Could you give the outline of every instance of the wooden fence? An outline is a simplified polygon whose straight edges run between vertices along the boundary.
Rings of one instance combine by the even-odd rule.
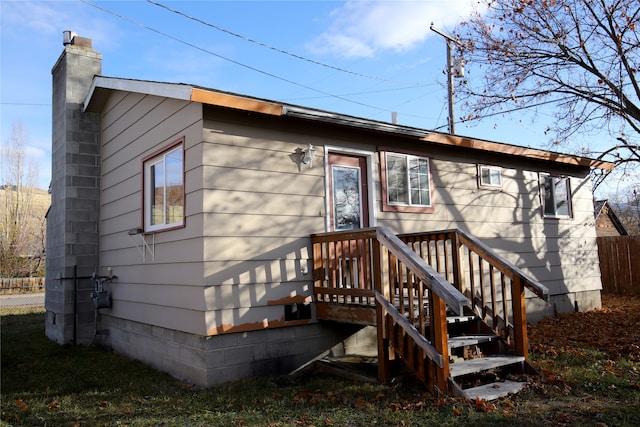
[[[597,240],[602,278],[603,292],[607,293],[623,295],[633,295],[640,296],[640,237],[636,236],[616,236],[614,237],[598,237]]]
[[[0,278],[0,294],[44,292],[45,290],[45,277],[28,277],[26,278]]]

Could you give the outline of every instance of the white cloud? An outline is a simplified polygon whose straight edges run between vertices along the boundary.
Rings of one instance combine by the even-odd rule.
[[[120,33],[107,15],[92,14],[93,8],[80,2],[62,1],[38,1],[34,2],[2,1],[2,14],[3,36],[7,36],[15,40],[19,40],[56,47],[56,54],[62,51],[63,30],[71,30],[84,37],[89,37],[95,41],[99,41],[101,46],[114,45],[113,41]]]
[[[23,36],[29,36],[33,34],[48,36],[55,34],[60,33],[58,24],[64,20],[66,14],[55,3],[39,2],[4,2],[2,9],[3,17],[2,19],[3,25],[14,25],[18,27],[23,27],[31,31],[27,34],[23,34]]]
[[[403,51],[411,49],[434,33],[430,29],[431,22],[441,29],[452,27],[469,16],[474,9],[474,2],[470,0],[415,0],[393,1],[356,0],[345,3],[342,7],[333,10],[331,14],[331,22],[328,29],[309,44],[309,48],[317,54],[328,54],[345,57],[370,57],[381,51],[389,50],[396,51]]]

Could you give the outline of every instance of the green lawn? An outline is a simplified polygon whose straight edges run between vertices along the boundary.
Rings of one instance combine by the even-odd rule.
[[[1,383],[2,425],[109,426],[379,426],[498,426],[525,425],[640,426],[640,361],[635,354],[613,354],[580,342],[570,346],[537,339],[539,332],[554,326],[544,322],[532,328],[532,362],[543,372],[541,376],[531,381],[526,390],[515,396],[494,402],[470,402],[451,398],[431,396],[410,379],[399,385],[390,386],[362,383],[327,376],[310,371],[295,376],[246,380],[207,389],[198,389],[122,356],[96,348],[58,346],[44,337],[44,312],[1,316],[2,376]],[[565,319],[557,328],[572,322]],[[578,318],[575,323],[583,325],[584,321]]]

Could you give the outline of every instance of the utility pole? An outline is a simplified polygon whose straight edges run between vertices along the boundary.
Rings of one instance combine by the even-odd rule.
[[[430,29],[445,38],[446,44],[447,61],[448,93],[448,128],[450,134],[455,134],[454,109],[454,78],[452,52],[452,44],[455,43],[461,46],[464,46],[455,39],[435,27],[431,23]],[[455,73],[455,77],[464,77],[461,72]]]

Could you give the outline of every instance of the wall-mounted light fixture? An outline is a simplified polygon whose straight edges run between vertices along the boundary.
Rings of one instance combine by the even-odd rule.
[[[316,151],[312,144],[308,144],[308,145],[307,149],[303,150],[302,151],[304,155],[302,159],[302,163],[307,164],[311,170],[312,166],[313,160]]]

